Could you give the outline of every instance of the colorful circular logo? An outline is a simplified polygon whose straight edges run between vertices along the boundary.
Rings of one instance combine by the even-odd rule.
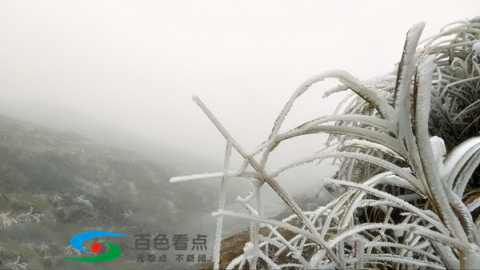
[[[130,237],[127,235],[119,234],[110,232],[98,231],[90,231],[75,235],[70,242],[71,246],[76,249],[83,252],[89,252],[83,248],[82,245],[85,241],[93,238],[100,237],[116,236],[125,237]],[[104,262],[113,260],[119,257],[122,252],[119,246],[108,242],[103,242],[108,245],[109,249],[106,253],[98,256],[78,258],[70,257],[62,257],[65,259],[78,261],[89,262]],[[95,243],[91,245],[91,249],[95,254],[101,251],[102,247],[99,243]]]

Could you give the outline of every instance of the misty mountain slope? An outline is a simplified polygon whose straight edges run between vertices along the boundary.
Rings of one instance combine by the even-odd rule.
[[[61,132],[39,126],[18,121],[5,116],[0,116],[0,262],[0,268],[16,260],[20,255],[20,263],[28,263],[28,269],[49,269],[54,266],[58,269],[82,269],[79,265],[60,258],[67,255],[70,238],[80,232],[92,230],[103,230],[132,235],[140,233],[197,233],[191,230],[199,215],[213,209],[215,197],[208,185],[192,184],[168,184],[169,177],[179,173],[166,166],[153,162],[138,154],[101,144],[73,133]],[[115,261],[117,269],[123,269],[125,263],[135,259],[135,252]],[[127,250],[132,248],[133,239],[122,241]]]
[[[196,153],[173,146],[161,141],[162,138],[157,136],[149,137],[142,135],[137,130],[133,130],[113,124],[107,120],[95,115],[89,115],[75,110],[71,108],[51,103],[45,103],[37,101],[13,100],[4,99],[0,101],[0,114],[4,114],[20,120],[59,130],[81,134],[98,142],[104,142],[111,146],[119,147],[131,151],[138,152],[154,161],[161,163],[180,170],[184,173],[192,173],[201,170],[216,170],[223,165],[212,161],[207,157],[203,156],[204,153]],[[30,108],[37,108],[33,113]]]

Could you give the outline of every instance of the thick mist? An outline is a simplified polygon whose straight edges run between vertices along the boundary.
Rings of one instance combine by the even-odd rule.
[[[477,15],[476,1],[465,1],[459,6],[446,1],[423,1],[419,3],[388,3],[373,1],[358,3],[347,2],[325,3],[317,1],[262,3],[211,1],[206,3],[163,1],[84,1],[76,3],[61,1],[2,1],[0,11],[0,113],[64,130],[69,130],[109,143],[152,154],[151,144],[157,144],[162,161],[168,160],[169,153],[180,151],[172,164],[200,165],[192,156],[209,164],[204,171],[221,170],[225,140],[189,98],[198,94],[239,142],[249,150],[267,138],[276,116],[297,86],[309,76],[332,69],[343,69],[363,80],[390,71],[400,56],[405,33],[413,23],[426,21],[425,37],[438,31],[445,23]],[[318,95],[302,98],[305,105],[294,108],[286,122],[293,126],[313,117],[331,112],[340,99],[339,95],[324,101],[321,97],[322,92],[335,84],[328,82],[319,85]],[[312,149],[305,143],[299,143],[271,158],[280,165],[285,154],[299,156]],[[196,172],[201,166],[184,166],[188,173]],[[298,190],[299,182],[289,186]],[[320,149],[323,138],[317,139]]]
[[[414,23],[426,22],[423,38],[436,33],[447,23],[478,16],[478,1],[462,1],[461,5],[446,1],[389,2],[381,1],[339,1],[328,3],[324,1],[268,2],[242,1],[0,1],[0,114],[8,117],[0,117],[1,176],[0,212],[4,218],[3,229],[7,230],[5,216],[22,217],[27,211],[50,218],[34,224],[20,222],[1,235],[15,244],[17,249],[7,250],[0,244],[0,260],[15,261],[15,253],[22,253],[22,262],[27,260],[26,252],[50,245],[56,253],[35,255],[44,263],[54,255],[60,257],[71,235],[80,230],[97,230],[96,225],[103,225],[102,230],[129,230],[133,233],[155,233],[157,229],[185,230],[194,235],[201,230],[208,235],[211,248],[216,221],[209,213],[216,208],[219,183],[169,183],[168,179],[177,175],[222,171],[226,141],[190,98],[196,94],[243,147],[249,151],[267,139],[277,116],[294,91],[303,81],[316,74],[333,69],[345,70],[362,81],[391,71],[401,56],[406,33]],[[303,201],[306,210],[310,199],[316,208],[331,198],[323,188],[323,178],[333,176],[337,168],[327,161],[317,164],[307,164],[282,173],[277,180],[290,196]],[[335,81],[328,80],[314,85],[313,90],[301,97],[287,116],[283,129],[290,129],[304,122],[333,112],[345,93],[335,94],[325,100],[322,96],[325,91],[337,85]],[[327,135],[310,135],[281,144],[269,158],[266,169],[275,169],[283,164],[322,149],[327,139]],[[228,210],[238,210],[237,196],[246,194],[250,188],[249,180],[231,178],[227,198]],[[262,191],[266,216],[277,216],[284,211],[285,204],[265,185]],[[224,236],[237,233],[248,225],[235,219],[225,220]],[[229,169],[236,170],[243,159],[235,152]],[[30,242],[30,247],[17,246],[17,235]],[[10,117],[63,131],[54,131],[14,120]],[[115,146],[140,153],[142,157],[120,150]],[[132,253],[124,258],[134,261],[136,254]]]

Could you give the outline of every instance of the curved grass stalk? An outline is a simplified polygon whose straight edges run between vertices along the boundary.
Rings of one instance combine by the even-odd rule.
[[[347,148],[352,147],[359,148],[363,150],[374,151],[376,151],[384,154],[399,160],[403,160],[404,159],[395,152],[388,148],[383,145],[364,140],[353,139],[349,139],[351,140],[344,142],[341,148],[338,149],[341,151]]]
[[[407,169],[399,167],[394,164],[377,157],[366,154],[349,152],[329,152],[325,153],[318,153],[295,161],[284,165],[283,166],[272,171],[271,174],[274,178],[282,172],[291,168],[307,163],[332,157],[342,157],[361,160],[373,164],[377,165],[398,175],[407,181],[411,186],[409,187],[419,193],[420,195],[425,196],[426,192],[424,187],[421,186],[421,184]]]
[[[331,134],[353,136],[373,142],[382,144],[387,147],[393,150],[401,155],[402,153],[400,145],[397,140],[390,136],[383,133],[378,132],[358,127],[341,126],[325,125],[317,126],[306,129],[294,130],[280,134],[272,141],[271,146],[272,144],[271,150],[280,142],[284,140],[303,135],[321,133],[321,132]]]
[[[423,268],[432,269],[445,269],[443,265],[434,263],[428,261],[418,260],[417,259],[407,258],[400,256],[384,254],[377,254],[373,255],[366,255],[364,259],[371,263],[375,261],[383,261],[394,262],[402,264],[415,266]]]
[[[376,230],[380,229],[387,230],[398,230],[411,232],[424,237],[432,241],[436,241],[447,245],[452,246],[461,250],[470,250],[471,248],[468,242],[463,242],[455,238],[449,236],[443,233],[441,233],[428,229],[423,226],[418,225],[414,224],[396,224],[374,223],[370,223],[368,224],[363,224],[357,225],[346,230],[336,235],[332,239],[328,241],[329,246],[332,247],[339,243],[341,240],[367,230]]]
[[[447,157],[444,163],[447,172],[450,172],[445,176],[446,182],[451,188],[453,186],[454,191],[459,195],[463,194],[463,190],[465,185],[465,181],[458,182],[458,178],[462,176],[461,171],[473,156],[480,151],[480,137],[475,137],[468,140],[462,143],[452,150]],[[466,168],[470,168],[478,166],[478,164],[471,164]],[[470,177],[468,174],[465,176]]]
[[[398,67],[398,69],[395,86],[394,99],[394,108],[399,108],[400,112],[399,114],[403,114],[402,112],[411,107],[404,107],[405,103],[409,97],[409,92],[414,72],[415,64],[415,56],[416,48],[418,44],[422,31],[425,25],[424,23],[420,23],[415,25],[408,31],[404,46],[402,57]]]
[[[320,81],[322,81],[328,78],[336,78],[350,89],[363,98],[380,112],[386,119],[391,120],[395,119],[394,115],[395,115],[393,108],[375,91],[366,87],[359,81],[347,72],[339,70],[335,70],[319,74],[308,79],[298,87],[277,118],[274,124],[270,138],[276,137],[281,126],[285,118],[295,101],[299,97],[312,85]]]
[[[398,206],[411,212],[428,222],[434,226],[441,232],[448,235],[448,230],[443,224],[427,215],[424,211],[404,201],[399,199],[392,195],[374,188],[370,187],[366,185],[341,180],[329,179],[325,180],[334,184],[346,186],[366,192],[376,196],[393,202],[397,204]]]
[[[293,129],[293,130],[313,127],[324,123],[331,122],[351,122],[357,124],[364,124],[369,125],[378,129],[385,132],[393,132],[395,129],[393,122],[382,119],[375,117],[363,115],[347,114],[345,115],[333,115],[323,116],[313,120],[307,122]]]
[[[428,119],[430,108],[431,79],[434,68],[432,57],[429,57],[421,63],[419,67],[419,79],[417,83],[417,92],[415,100],[416,102],[413,107],[415,112],[414,125],[417,141],[417,145],[421,159],[421,163],[424,170],[424,175],[432,195],[431,201],[435,204],[436,210],[446,227],[453,233],[463,241],[468,242],[467,237],[455,215],[451,207],[445,199],[447,196],[435,165],[431,157],[434,157],[427,128],[428,126]]]

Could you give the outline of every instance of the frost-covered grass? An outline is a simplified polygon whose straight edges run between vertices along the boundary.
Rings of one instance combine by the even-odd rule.
[[[21,214],[17,216],[17,220],[21,222],[28,223],[35,221],[36,222],[40,222],[40,220],[43,215],[44,214],[34,213],[33,212],[33,206],[30,206],[30,210],[29,211],[25,213],[21,213]]]
[[[0,213],[0,224],[2,229],[4,230],[16,223],[23,223],[40,222],[43,215],[38,213],[33,213],[33,208],[34,207],[30,206],[30,210],[28,212],[22,213],[16,216],[10,215],[11,211]]]
[[[16,260],[12,262],[6,263],[6,266],[9,267],[14,270],[27,269],[28,265],[27,263],[23,262],[21,264],[20,260],[21,258],[18,254]]]
[[[4,230],[9,227],[13,224],[18,223],[18,220],[14,217],[10,216],[11,211],[6,212],[0,213],[0,217],[1,221],[0,224],[2,225],[2,229]]]
[[[83,205],[89,208],[93,208],[93,206],[89,200],[85,198],[85,195],[77,195],[73,200],[74,203],[81,205]]]
[[[383,76],[362,83],[347,72],[335,70],[319,74],[305,81],[294,93],[277,118],[269,137],[254,150],[246,151],[228,132],[202,102],[195,96],[195,101],[227,140],[224,171],[215,173],[172,178],[172,182],[212,178],[222,179],[218,211],[213,214],[217,217],[217,231],[214,255],[214,268],[218,268],[223,220],[225,216],[251,220],[250,241],[245,245],[243,254],[232,260],[227,268],[243,269],[247,264],[251,269],[261,265],[274,269],[339,269],[390,268],[472,269],[480,266],[480,219],[479,214],[480,192],[478,167],[480,160],[480,17],[469,21],[459,22],[449,25],[438,34],[418,44],[424,24],[416,24],[407,34],[403,54],[396,70]],[[276,181],[277,176],[286,170],[312,162],[320,162],[331,157],[339,164],[339,170],[334,178],[326,180],[328,187],[342,187],[333,201],[312,211],[303,211]],[[325,97],[344,90],[351,92],[339,106],[335,114],[318,117],[285,132],[280,132],[282,124],[295,103],[311,86],[328,78],[338,79],[340,85],[325,92]],[[294,137],[321,133],[331,134],[326,148],[272,170],[266,170],[269,157],[278,145]],[[226,187],[230,178],[235,176],[252,180],[252,191],[238,201],[247,209],[248,214],[225,211]],[[264,217],[260,189],[266,185],[274,190],[294,214],[280,221]],[[237,170],[230,170],[230,159],[233,149],[245,159]],[[293,232],[295,236],[286,240],[281,230]],[[269,230],[267,237],[258,233],[262,227]],[[286,262],[278,258],[286,256],[291,259]]]

